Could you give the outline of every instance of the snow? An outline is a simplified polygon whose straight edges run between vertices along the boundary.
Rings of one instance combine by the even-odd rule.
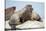
[[[4,28],[11,29],[10,25],[9,27],[9,20],[5,22],[6,24],[5,23],[6,27]]]
[[[25,28],[39,28],[44,27],[44,23],[43,22],[35,21],[29,21],[31,20],[27,21],[24,23],[20,25],[17,25],[16,28],[24,29]],[[11,29],[11,27],[9,25],[9,21],[6,21],[6,27],[4,28]]]
[[[30,21],[30,20],[20,25],[19,25],[15,27],[23,29],[26,28],[39,28],[44,27],[44,26],[43,22],[34,21]]]

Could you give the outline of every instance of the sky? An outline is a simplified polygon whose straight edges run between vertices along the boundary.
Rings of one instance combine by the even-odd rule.
[[[18,1],[6,0],[6,8],[12,7],[15,6],[17,11],[18,10],[19,10],[25,7],[26,5],[31,4],[33,9],[35,9],[33,10],[37,12],[35,13],[38,13],[44,20],[45,16],[44,18],[45,14],[44,16],[44,3],[42,2],[36,2],[24,1]]]

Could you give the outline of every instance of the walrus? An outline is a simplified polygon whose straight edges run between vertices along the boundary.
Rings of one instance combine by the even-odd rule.
[[[16,7],[8,7],[10,8],[6,8],[5,11],[5,21],[11,19],[9,18],[13,15],[11,14],[14,14],[15,9],[16,11]]]
[[[33,11],[32,5],[27,5],[24,7],[25,8],[20,11],[16,12],[12,15],[10,19],[9,24],[12,28],[12,29],[16,28],[16,26],[21,24],[29,20],[32,21],[36,20],[37,21],[41,21],[41,17],[36,13]]]
[[[33,20],[40,21],[41,21],[41,17],[36,13],[33,12],[33,10],[32,5],[26,5],[26,7],[24,8],[26,8],[25,12],[21,15],[20,20],[21,24],[22,23],[29,20],[35,21]],[[37,14],[37,15],[36,16],[36,14]]]

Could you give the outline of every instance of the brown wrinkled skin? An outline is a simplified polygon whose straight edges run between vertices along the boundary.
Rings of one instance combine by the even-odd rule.
[[[22,23],[28,20],[31,20],[32,11],[33,11],[32,5],[27,5],[25,8],[27,9],[25,11],[20,18],[20,22],[22,22]]]
[[[10,19],[11,15],[13,14],[16,9],[16,7],[12,7],[5,9],[5,21]]]

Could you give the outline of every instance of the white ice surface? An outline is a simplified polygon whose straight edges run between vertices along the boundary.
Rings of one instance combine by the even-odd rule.
[[[10,20],[6,21],[5,25],[6,23],[6,27],[4,28],[11,29],[11,27],[9,25],[9,21]]]
[[[16,26],[16,28],[22,28],[20,29],[27,28],[35,28],[44,27],[44,23],[43,22],[33,21],[28,21],[20,25]],[[11,27],[9,25],[9,21],[6,21],[6,27],[5,28],[11,29]]]
[[[20,28],[22,29],[25,28],[37,28],[44,27],[44,26],[43,22],[33,21],[28,21],[24,23],[15,27]]]

